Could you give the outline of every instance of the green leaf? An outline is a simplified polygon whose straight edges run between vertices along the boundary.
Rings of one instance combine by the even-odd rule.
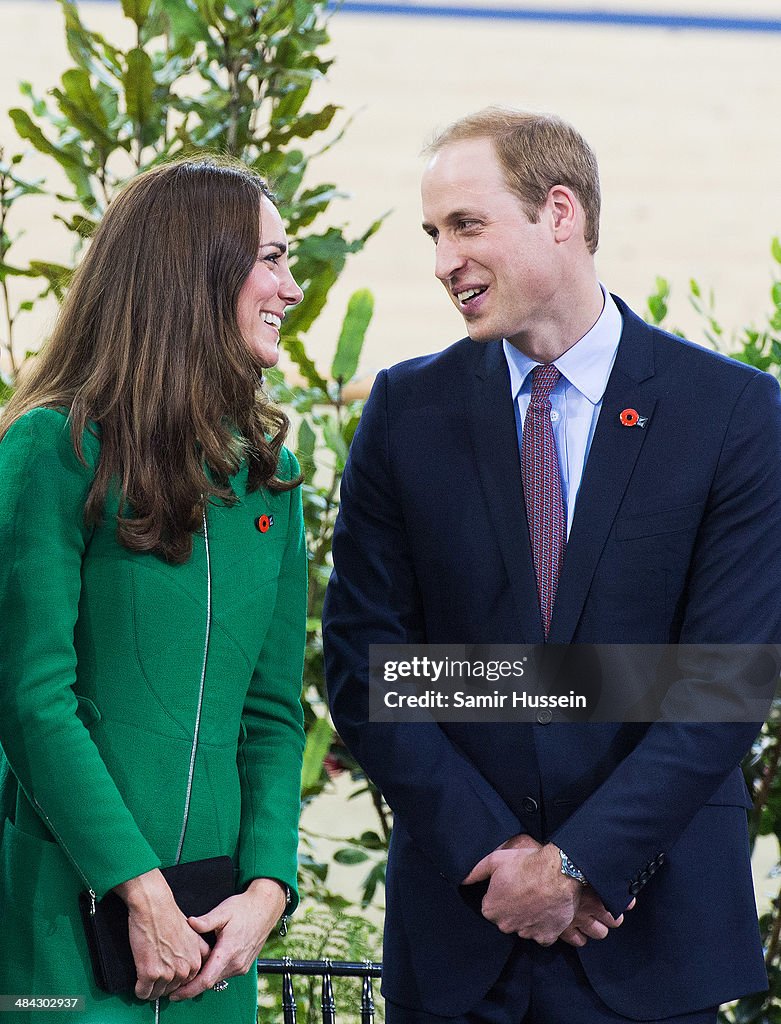
[[[778,237],[773,237],[771,245],[771,249],[772,255],[774,260],[780,264],[781,264],[781,239]]]
[[[94,143],[102,155],[102,161],[116,148],[120,145],[116,137],[110,134],[108,119],[97,95],[92,89],[89,74],[84,70],[76,68],[65,72],[62,77],[63,90],[56,88],[52,91],[63,113],[70,123],[81,132],[86,141]]]
[[[46,194],[45,189],[40,187],[42,179],[35,182],[31,182],[20,179],[11,173],[4,175],[13,182],[15,187],[5,192],[0,200],[5,208],[9,206],[15,201],[23,196]],[[0,175],[5,170],[0,164]]]
[[[226,6],[239,16],[251,14],[258,5],[256,0],[225,0]]]
[[[651,295],[648,299],[648,307],[654,324],[660,324],[666,317],[668,312],[668,308],[662,297],[658,295]]]
[[[97,222],[81,214],[76,214],[69,219],[59,214],[54,214],[54,219],[60,221],[71,231],[77,234],[82,238],[86,238],[90,237],[97,227]]]
[[[49,262],[35,260],[31,260],[29,266],[30,274],[44,278],[48,283],[48,291],[53,292],[58,300],[62,299],[65,290],[74,272],[73,268]]]
[[[313,468],[314,464],[314,454],[316,439],[315,433],[306,419],[302,419],[299,428],[296,455],[302,467],[309,469]]]
[[[52,143],[44,134],[40,128],[33,122],[28,113],[20,108],[13,108],[8,112],[17,132],[20,136],[33,144],[40,152],[53,157],[64,168],[82,168],[84,164],[69,151]]]
[[[353,848],[343,848],[335,852],[333,856],[334,861],[341,864],[352,865],[364,862],[368,860],[368,855],[363,851]]]
[[[297,261],[306,258],[331,264],[339,271],[343,268],[346,254],[351,251],[353,243],[349,243],[338,229],[330,228],[322,235],[312,235],[298,242],[295,252]]]
[[[781,282],[777,281],[773,284],[771,293],[773,301],[776,307],[781,307]]]
[[[384,213],[372,223],[360,237],[351,244],[350,252],[357,252],[361,250],[369,239],[375,235],[382,225],[384,221],[389,215],[391,211],[389,210]]]
[[[363,884],[363,894],[361,902],[362,907],[366,908],[371,902],[374,896],[378,883],[385,884],[386,867],[385,863],[379,863],[374,865],[365,878]]]
[[[209,28],[207,23],[198,11],[182,0],[159,0],[160,6],[168,22],[169,29],[170,45],[172,51],[181,54],[191,54],[197,44],[209,38]]]
[[[32,120],[27,112],[18,107],[8,112],[19,135],[34,145],[41,152],[54,158],[74,186],[79,200],[90,209],[95,209],[96,203],[92,189],[90,166],[86,162],[86,155],[77,144],[65,146],[52,143]]]
[[[32,104],[33,112],[37,118],[46,117],[47,111],[46,103],[41,99],[35,96],[33,92],[32,86],[29,82],[21,81],[19,85],[20,92],[29,98]]]
[[[307,96],[307,90],[299,87],[295,87],[287,90],[280,98],[276,104],[272,116],[272,121],[286,121],[296,116],[301,108]]]
[[[100,34],[87,30],[81,22],[75,0],[59,0],[65,19],[66,40],[69,53],[78,66],[95,75],[99,80],[112,87],[116,87],[115,79],[120,75],[119,51],[108,43]]]
[[[386,848],[387,845],[375,831],[365,831],[360,837],[359,842],[364,848],[372,850],[378,850]]]
[[[0,282],[11,276],[22,277],[31,277],[40,276],[27,269],[19,268],[4,262],[0,262]]]
[[[342,435],[347,445],[350,446],[352,442],[355,432],[360,421],[360,412],[353,414],[343,427],[342,431]]]
[[[6,404],[10,399],[14,392],[14,387],[1,378],[0,379],[0,407]]]
[[[315,365],[306,353],[302,340],[298,337],[282,336],[282,345],[291,357],[311,387],[319,388],[327,394],[327,384],[319,374]]]
[[[318,718],[310,728],[307,735],[303,759],[301,787],[304,793],[317,784],[321,777],[323,761],[330,748],[334,733],[333,727],[327,718]]]
[[[124,15],[133,20],[138,27],[142,26],[148,15],[151,4],[151,0],[121,0],[121,4]]]
[[[356,372],[367,329],[373,315],[374,301],[372,293],[367,289],[362,289],[353,293],[348,304],[331,370],[333,378],[343,384],[351,380]]]
[[[152,115],[153,105],[154,79],[152,62],[148,54],[142,48],[134,48],[127,53],[127,66],[124,78],[127,112],[132,121],[142,128],[146,126]]]
[[[295,139],[306,139],[319,132],[323,131],[329,127],[339,108],[334,105],[328,105],[316,113],[307,113],[296,117],[281,130],[274,129],[268,133],[268,145],[275,146],[284,145]]]
[[[292,336],[305,333],[311,326],[324,307],[330,289],[335,282],[342,267],[336,267],[323,261],[309,261],[297,260],[293,270],[294,276],[304,291],[304,298],[300,304],[290,310],[286,316],[286,327]],[[321,377],[315,380],[304,374],[313,386],[321,386],[327,392],[327,386]],[[287,349],[287,343],[283,335],[283,345]]]
[[[303,870],[311,872],[323,882],[327,875],[328,865],[324,863],[316,861],[308,854],[302,853],[299,859],[300,866]]]
[[[332,185],[320,185],[315,189],[302,192],[298,195],[288,204],[284,204],[284,218],[288,225],[288,231],[292,234],[299,234],[302,228],[309,226],[317,217],[320,213],[326,210],[332,200],[337,199],[349,198],[349,196]]]
[[[337,424],[332,417],[323,426],[323,436],[328,446],[335,454],[337,467],[340,472],[343,470],[347,460],[348,452],[347,444],[341,433]]]

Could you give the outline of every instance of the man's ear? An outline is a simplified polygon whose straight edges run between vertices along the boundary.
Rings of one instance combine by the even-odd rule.
[[[555,241],[566,242],[574,233],[578,223],[583,219],[579,204],[572,190],[562,185],[554,185],[549,191],[546,204],[552,218]]]

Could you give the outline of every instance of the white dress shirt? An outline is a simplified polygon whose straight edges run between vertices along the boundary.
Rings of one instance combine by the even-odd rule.
[[[623,325],[621,315],[609,292],[601,285],[604,298],[603,309],[596,323],[579,341],[554,362],[561,375],[551,395],[551,420],[558,453],[562,484],[562,496],[567,512],[567,538],[573,521],[577,498],[608,379],[613,366]],[[539,365],[505,340],[503,346],[509,369],[512,396],[516,404],[519,451],[522,441],[522,427],[530,401],[533,368]]]

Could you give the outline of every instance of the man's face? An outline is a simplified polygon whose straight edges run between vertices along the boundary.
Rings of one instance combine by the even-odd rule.
[[[553,212],[546,203],[536,224],[530,222],[519,198],[509,191],[490,139],[471,139],[448,144],[436,153],[424,172],[422,183],[423,227],[436,243],[435,274],[464,318],[469,336],[477,342],[504,338],[523,349],[523,341],[550,320],[562,295],[557,295],[561,275],[558,266]]]

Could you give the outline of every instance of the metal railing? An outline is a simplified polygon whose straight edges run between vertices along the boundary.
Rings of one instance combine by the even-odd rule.
[[[369,961],[363,962],[333,961],[329,959],[309,961],[286,958],[277,960],[258,959],[258,973],[266,975],[282,975],[282,1003],[284,1024],[297,1024],[297,1008],[293,980],[294,976],[318,976],[322,978],[321,999],[322,1024],[336,1024],[336,1007],[332,982],[333,977],[363,977],[360,1012],[362,1024],[373,1024],[375,1011],[372,982],[372,978],[381,978],[383,964]]]

